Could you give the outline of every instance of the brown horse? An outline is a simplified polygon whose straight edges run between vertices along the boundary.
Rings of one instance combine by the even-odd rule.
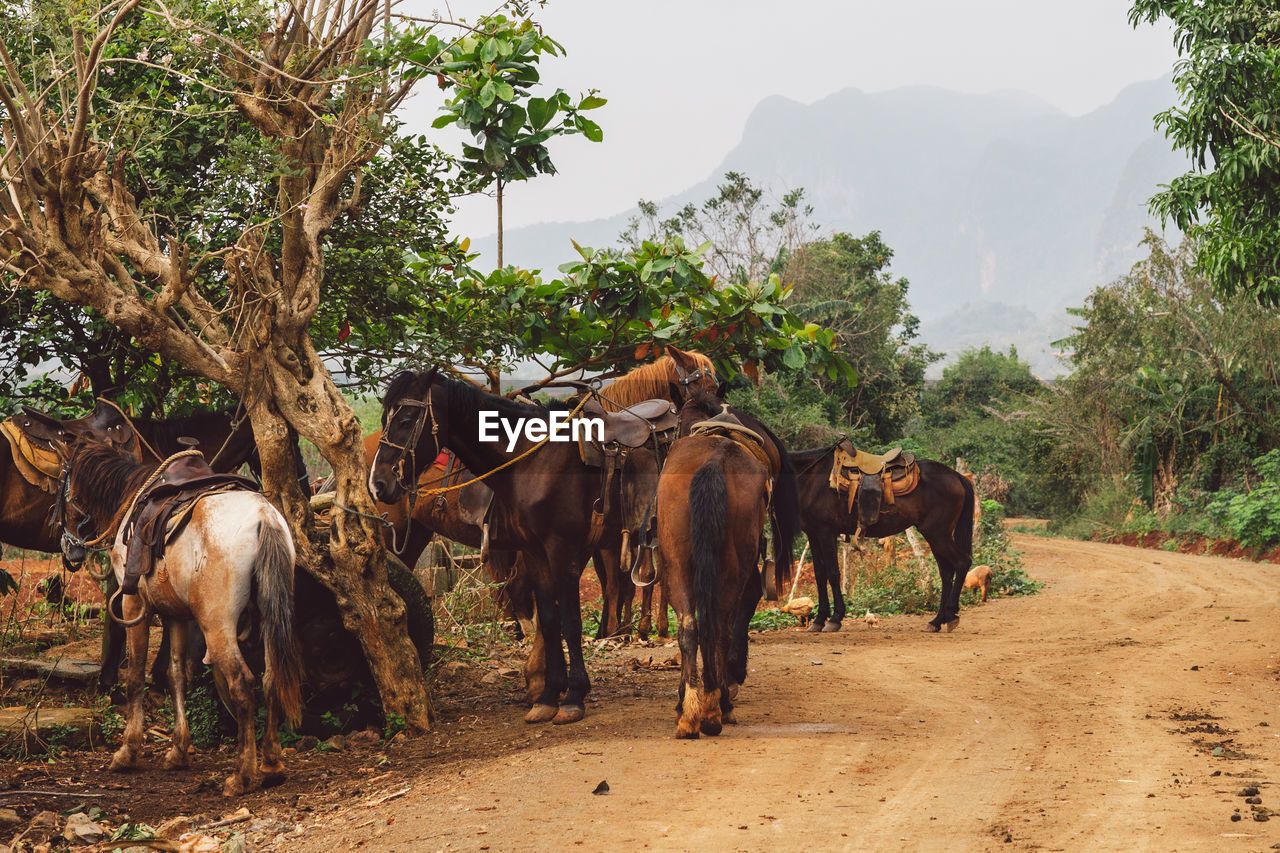
[[[234,797],[255,786],[259,773],[254,722],[253,676],[240,651],[237,627],[253,601],[264,641],[267,662],[262,685],[267,702],[261,773],[274,777],[282,773],[279,727],[281,714],[295,725],[300,718],[301,661],[294,633],[294,545],[285,519],[260,492],[231,490],[200,497],[184,526],[165,544],[163,558],[153,573],[141,579],[138,595],[123,596],[123,617],[128,627],[127,720],[122,744],[111,761],[112,770],[133,769],[140,752],[144,727],[144,678],[151,612],[160,615],[170,642],[169,678],[174,698],[175,725],[165,764],[168,769],[188,765],[191,740],[185,710],[187,622],[195,621],[203,632],[217,681],[237,720],[239,757],[235,772],[224,781],[223,794]],[[119,513],[157,473],[157,466],[98,442],[83,442],[71,449],[59,495],[59,513],[68,529],[88,529],[113,541],[109,556],[118,583],[123,581],[129,532]]]
[[[717,435],[688,435],[675,441],[659,480],[657,507],[660,572],[676,614],[682,671],[677,709],[677,738],[720,734],[723,723],[734,723],[732,698],[746,674],[746,627],[743,617],[748,601],[752,610],[760,597],[759,547],[768,507],[770,481],[774,472],[737,440]],[[681,411],[682,433],[708,413],[700,399],[691,398]]]
[[[568,723],[584,718],[584,699],[590,685],[582,655],[579,581],[587,560],[596,549],[618,549],[621,544],[619,501],[610,502],[610,512],[603,524],[593,524],[593,508],[602,497],[602,471],[582,463],[576,443],[551,441],[541,444],[521,434],[509,450],[505,441],[483,441],[480,436],[481,413],[495,413],[497,420],[510,427],[524,420],[541,426],[543,436],[548,433],[553,415],[564,415],[564,406],[546,407],[522,403],[492,395],[472,385],[444,377],[436,369],[421,373],[405,372],[393,378],[384,397],[383,436],[371,470],[370,489],[377,501],[394,505],[412,483],[415,488],[422,470],[446,445],[472,471],[484,477],[495,493],[490,534],[493,547],[520,551],[536,605],[539,645],[545,654],[545,678],[530,678],[537,695],[525,721]],[[651,456],[640,452],[629,457],[630,477],[657,476],[656,466],[647,473],[640,469]],[[561,647],[562,639],[568,650],[568,667]]]
[[[971,482],[946,465],[929,460],[917,459],[920,480],[914,491],[895,497],[893,505],[877,513],[873,506],[862,521],[862,535],[877,538],[892,536],[914,526],[925,537],[937,562],[941,581],[941,592],[938,613],[928,624],[928,631],[937,632],[944,624],[949,632],[959,623],[959,596],[972,559],[972,538],[975,495]],[[840,586],[836,539],[842,534],[853,534],[859,527],[859,508],[850,513],[847,497],[829,485],[836,446],[790,453],[799,481],[802,524],[810,542],[819,597],[818,608],[810,624],[809,631],[838,631],[847,611]],[[828,599],[828,586],[831,591],[831,604]]]

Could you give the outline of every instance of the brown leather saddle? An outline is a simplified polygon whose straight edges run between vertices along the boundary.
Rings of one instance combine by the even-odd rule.
[[[642,448],[661,457],[665,447],[673,441],[679,422],[679,413],[674,404],[665,399],[650,399],[630,406],[618,412],[609,412],[594,395],[582,406],[581,417],[600,419],[603,423],[603,435],[598,440],[585,429],[578,439],[579,456],[586,466],[602,469],[600,498],[593,505],[588,545],[593,547],[603,533],[604,522],[610,511],[616,477],[625,470],[627,458],[632,452]],[[618,491],[621,500],[622,530],[637,531],[646,524],[646,505],[652,502],[646,490],[623,475]]]
[[[834,459],[829,481],[830,488],[848,495],[848,512],[853,515],[856,505],[860,525],[866,528],[874,524],[879,515],[891,511],[896,498],[911,493],[919,483],[919,468],[912,454],[902,452],[901,448],[895,448],[883,454],[873,454],[858,450],[848,439],[844,439],[834,448]]]
[[[745,426],[733,414],[723,413],[691,425],[690,436],[706,435],[724,437],[739,445],[761,463],[768,472],[770,483],[776,478],[779,472],[779,463],[768,452],[765,438],[755,431]]]
[[[211,469],[202,455],[194,453],[171,460],[159,476],[137,497],[124,528],[124,540],[127,544],[123,593],[136,595],[139,579],[150,574],[163,556],[166,544],[180,533],[199,500],[212,494],[237,490],[258,491],[258,484],[247,478],[232,474],[218,474]]]
[[[23,426],[25,419],[20,416],[14,416],[0,423],[0,431],[8,441],[15,466],[24,479],[30,484],[51,494],[56,492],[61,472],[61,461],[56,451],[28,435]]]

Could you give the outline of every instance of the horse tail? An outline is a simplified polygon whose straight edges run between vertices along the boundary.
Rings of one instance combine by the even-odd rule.
[[[974,511],[976,498],[974,486],[967,477],[959,476],[965,493],[961,512],[953,533],[953,539],[968,562],[972,562],[972,552],[974,517]]]
[[[698,625],[698,643],[703,659],[704,670],[712,675],[716,674],[715,651],[715,639],[717,635],[717,592],[719,580],[721,556],[726,535],[727,503],[727,487],[724,472],[715,462],[706,462],[696,471],[691,481],[689,496],[689,511],[695,612]]]
[[[257,588],[257,603],[261,619],[265,650],[266,667],[263,687],[268,701],[277,701],[290,725],[297,726],[301,718],[301,693],[302,667],[299,646],[294,630],[295,615],[294,602],[294,564],[295,554],[289,532],[279,520],[268,517],[260,520],[258,534],[258,558],[253,569]]]

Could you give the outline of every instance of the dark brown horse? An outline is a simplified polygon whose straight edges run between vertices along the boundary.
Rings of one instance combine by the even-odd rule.
[[[538,643],[545,654],[545,677],[530,679],[538,694],[525,721],[568,723],[584,718],[584,699],[590,685],[582,655],[579,581],[587,560],[596,549],[621,547],[619,504],[612,501],[610,517],[593,531],[593,505],[602,498],[601,470],[583,464],[576,443],[552,441],[540,445],[522,434],[508,451],[506,441],[481,441],[481,413],[493,412],[497,421],[512,427],[522,421],[540,424],[545,436],[554,413],[565,414],[563,405],[550,408],[516,402],[443,376],[434,370],[419,373],[407,372],[394,377],[384,399],[382,443],[371,467],[370,486],[376,500],[394,505],[446,445],[472,471],[482,476],[495,493],[490,534],[492,547],[519,550],[524,558],[524,574],[532,588],[537,611]],[[562,639],[568,651],[568,667],[561,646]],[[643,461],[648,454],[636,454],[631,458]]]
[[[919,483],[913,491],[896,497],[892,506],[877,514],[873,507],[862,525],[862,536],[880,538],[892,536],[914,526],[927,540],[939,568],[941,591],[938,613],[928,624],[928,630],[936,632],[945,625],[950,632],[959,622],[959,597],[972,559],[972,536],[975,495],[971,482],[949,467],[934,461],[918,459]],[[819,602],[808,631],[838,631],[847,611],[841,590],[836,541],[840,534],[853,534],[859,527],[858,509],[850,513],[847,496],[828,485],[837,445],[827,448],[794,452],[789,455],[798,476],[802,525],[810,540]],[[834,608],[827,597],[829,587]]]
[[[720,734],[723,723],[734,723],[732,698],[746,675],[746,624],[761,595],[759,549],[768,507],[770,482],[776,458],[769,465],[737,439],[705,434],[681,437],[673,445],[659,480],[657,507],[658,547],[661,577],[676,613],[682,672],[677,710],[677,738]],[[693,397],[681,411],[682,431],[719,409]]]

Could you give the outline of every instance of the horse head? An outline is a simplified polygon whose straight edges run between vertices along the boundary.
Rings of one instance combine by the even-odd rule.
[[[678,393],[672,399],[679,403],[700,390],[705,390],[713,395],[717,387],[717,380],[714,367],[709,357],[701,353],[690,351],[683,351],[673,346],[667,345],[665,354],[670,357],[672,370],[674,374],[673,385]]]
[[[383,401],[382,432],[371,466],[368,488],[375,499],[382,503],[395,504],[406,492],[414,488],[422,468],[431,464],[440,452],[439,436],[440,426],[447,412],[443,397],[444,387],[437,383],[439,372],[435,367],[425,372],[403,372],[392,378]]]

